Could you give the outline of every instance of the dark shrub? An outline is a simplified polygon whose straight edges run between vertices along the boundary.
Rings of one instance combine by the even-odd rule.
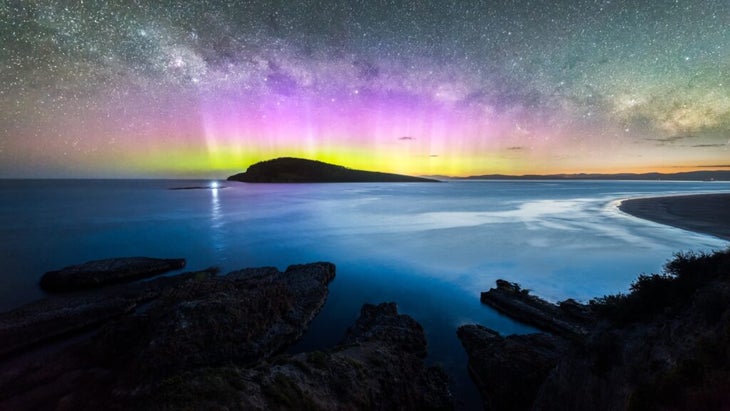
[[[629,294],[610,295],[590,300],[591,307],[598,315],[611,321],[617,325],[623,325],[634,322],[648,320],[659,314],[673,314],[686,305],[691,299],[697,289],[713,280],[730,278],[730,249],[711,253],[702,253],[688,252],[675,254],[674,259],[665,264],[664,274],[642,274],[632,283]],[[718,301],[712,301],[707,310],[715,309]]]

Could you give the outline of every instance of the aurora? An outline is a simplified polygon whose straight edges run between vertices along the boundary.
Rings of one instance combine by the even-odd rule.
[[[67,5],[51,1],[0,3],[0,60],[0,177],[219,177],[240,171],[256,161],[283,156],[305,157],[363,169],[407,174],[461,176],[492,173],[631,172],[727,169],[730,144],[730,10],[722,0],[632,2],[583,0],[576,2],[387,2],[381,3],[238,1],[89,2]]]

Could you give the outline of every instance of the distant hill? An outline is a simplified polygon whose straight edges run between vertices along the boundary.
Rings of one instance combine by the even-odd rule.
[[[228,177],[227,181],[237,181],[251,183],[330,183],[353,182],[438,182],[438,180],[395,174],[357,170],[318,161],[285,157],[259,162],[249,167],[245,172]]]
[[[629,173],[607,174],[587,174],[583,173],[577,174],[526,175],[514,176],[510,175],[494,174],[452,178],[453,179],[482,180],[590,180],[656,180],[679,181],[730,181],[730,171],[716,170],[710,171],[702,171],[671,173],[645,173],[641,174]]]

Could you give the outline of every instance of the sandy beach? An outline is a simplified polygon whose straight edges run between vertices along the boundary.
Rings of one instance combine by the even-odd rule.
[[[707,194],[661,197],[631,199],[622,201],[619,210],[640,218],[692,231],[709,234],[730,241],[730,192],[721,194]]]

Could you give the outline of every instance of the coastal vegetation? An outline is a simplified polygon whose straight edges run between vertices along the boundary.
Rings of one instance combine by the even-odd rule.
[[[653,320],[657,315],[675,315],[687,308],[697,290],[717,281],[726,282],[730,276],[730,249],[711,253],[703,252],[684,252],[676,253],[673,259],[666,263],[663,274],[642,274],[632,283],[628,294],[619,294],[603,296],[590,301],[591,308],[600,316],[611,321],[613,325],[622,326],[636,322]],[[711,318],[722,312],[723,302],[716,293],[712,291],[699,302],[695,308]]]
[[[573,410],[592,409],[663,410],[667,409],[716,410],[730,408],[730,297],[730,249],[712,252],[678,252],[661,273],[640,275],[631,285],[629,292],[595,298],[585,305],[569,300],[553,304],[528,293],[515,284],[500,279],[496,287],[482,294],[482,301],[513,318],[540,328],[542,333],[504,337],[480,325],[466,325],[459,328],[458,334],[469,356],[469,370],[483,397],[485,409],[513,409]],[[528,385],[524,376],[530,376]]]

